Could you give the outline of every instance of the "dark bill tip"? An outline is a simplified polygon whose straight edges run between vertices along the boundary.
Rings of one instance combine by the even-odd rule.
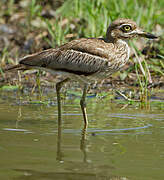
[[[154,39],[158,38],[158,37],[150,33],[145,33],[144,35],[145,37],[150,39]]]

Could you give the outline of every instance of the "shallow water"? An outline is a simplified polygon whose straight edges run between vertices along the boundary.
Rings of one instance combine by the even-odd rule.
[[[79,97],[72,100],[66,100],[63,106],[62,127],[58,134],[57,111],[56,104],[48,105],[29,104],[22,100],[18,100],[14,95],[13,97],[2,95],[0,99],[0,175],[0,179],[29,180],[49,180],[53,179],[62,180],[109,180],[164,180],[164,102],[154,101],[147,105],[135,104],[131,105],[126,102],[116,101],[112,102],[106,99],[101,100],[94,98],[87,98],[89,125],[85,140],[82,132],[83,126],[83,120],[79,105]]]

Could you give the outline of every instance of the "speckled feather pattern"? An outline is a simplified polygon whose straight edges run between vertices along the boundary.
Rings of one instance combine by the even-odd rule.
[[[129,58],[130,50],[126,41],[126,40],[137,36],[138,35],[149,38],[156,38],[155,36],[149,33],[145,33],[138,28],[135,22],[129,19],[117,19],[109,25],[105,38],[83,38],[71,41],[57,48],[45,50],[39,53],[33,54],[25,57],[21,59],[19,63],[21,64],[23,68],[28,67],[26,68],[31,68],[40,69],[48,71],[52,73],[61,73],[65,75],[78,81],[81,81],[87,83],[90,79],[94,80],[99,79],[103,79],[109,77],[112,73],[121,69],[127,62]],[[123,26],[129,26],[131,30],[127,33],[122,30]]]
[[[114,44],[112,43],[106,43],[104,39],[87,39],[83,38],[83,39],[74,40],[58,48],[46,50],[39,53],[27,56],[20,60],[21,64],[41,69],[42,68],[51,70],[67,72],[69,77],[70,74],[81,75],[88,76],[92,76],[95,78],[104,78],[108,76],[114,72],[118,70],[125,64],[129,57],[128,51],[129,52],[127,44],[119,42]]]

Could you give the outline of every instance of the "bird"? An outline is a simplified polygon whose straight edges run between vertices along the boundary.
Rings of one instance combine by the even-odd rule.
[[[158,37],[150,33],[144,31],[131,19],[120,18],[113,21],[108,27],[104,38],[81,38],[73,40],[67,43],[56,48],[47,49],[40,52],[34,54],[28,55],[20,59],[19,64],[5,69],[4,71],[15,69],[17,70],[36,69],[47,71],[53,74],[62,74],[63,78],[61,81],[56,83],[57,102],[58,110],[58,120],[62,119],[61,118],[61,98],[60,93],[61,89],[65,83],[71,80],[78,81],[82,87],[82,96],[80,102],[82,112],[84,121],[84,127],[88,127],[88,121],[86,107],[86,99],[87,91],[92,82],[98,82],[108,77],[116,71],[120,71],[123,66],[128,62],[130,53],[130,48],[128,45],[127,41],[136,37],[144,37],[150,39],[154,39]]]

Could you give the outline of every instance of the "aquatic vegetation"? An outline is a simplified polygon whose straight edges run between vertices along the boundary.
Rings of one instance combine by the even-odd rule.
[[[43,84],[39,82],[50,80],[53,87],[58,78],[45,73],[40,74],[39,77],[34,75],[21,73],[21,74],[14,73],[4,74],[1,69],[12,64],[16,64],[19,58],[25,55],[45,49],[57,46],[76,38],[87,37],[101,37],[105,35],[108,24],[113,20],[119,17],[129,18],[133,19],[146,30],[154,33],[162,37],[163,33],[162,29],[164,18],[162,14],[163,1],[149,1],[138,1],[140,0],[133,1],[129,0],[125,1],[111,0],[110,3],[105,0],[97,0],[93,1],[87,0],[82,1],[78,0],[57,1],[51,2],[46,2],[39,0],[25,1],[16,1],[10,0],[0,2],[2,9],[0,13],[0,33],[1,31],[0,39],[1,43],[0,48],[0,82],[6,80],[1,86],[6,83],[13,85],[19,85],[20,89],[28,85],[26,79],[34,87],[33,90],[38,89],[41,97],[41,88]],[[140,101],[147,101],[151,89],[155,87],[159,88],[163,86],[164,76],[164,62],[163,41],[161,37],[157,42],[152,42],[148,44],[145,42],[136,40],[133,44],[130,43],[133,49],[130,63],[120,72],[105,80],[104,84],[114,85],[116,89],[122,89],[127,85],[132,86],[138,89],[140,93]],[[13,81],[13,77],[17,79]],[[131,95],[126,94],[130,98]],[[133,95],[136,91],[134,89]]]

